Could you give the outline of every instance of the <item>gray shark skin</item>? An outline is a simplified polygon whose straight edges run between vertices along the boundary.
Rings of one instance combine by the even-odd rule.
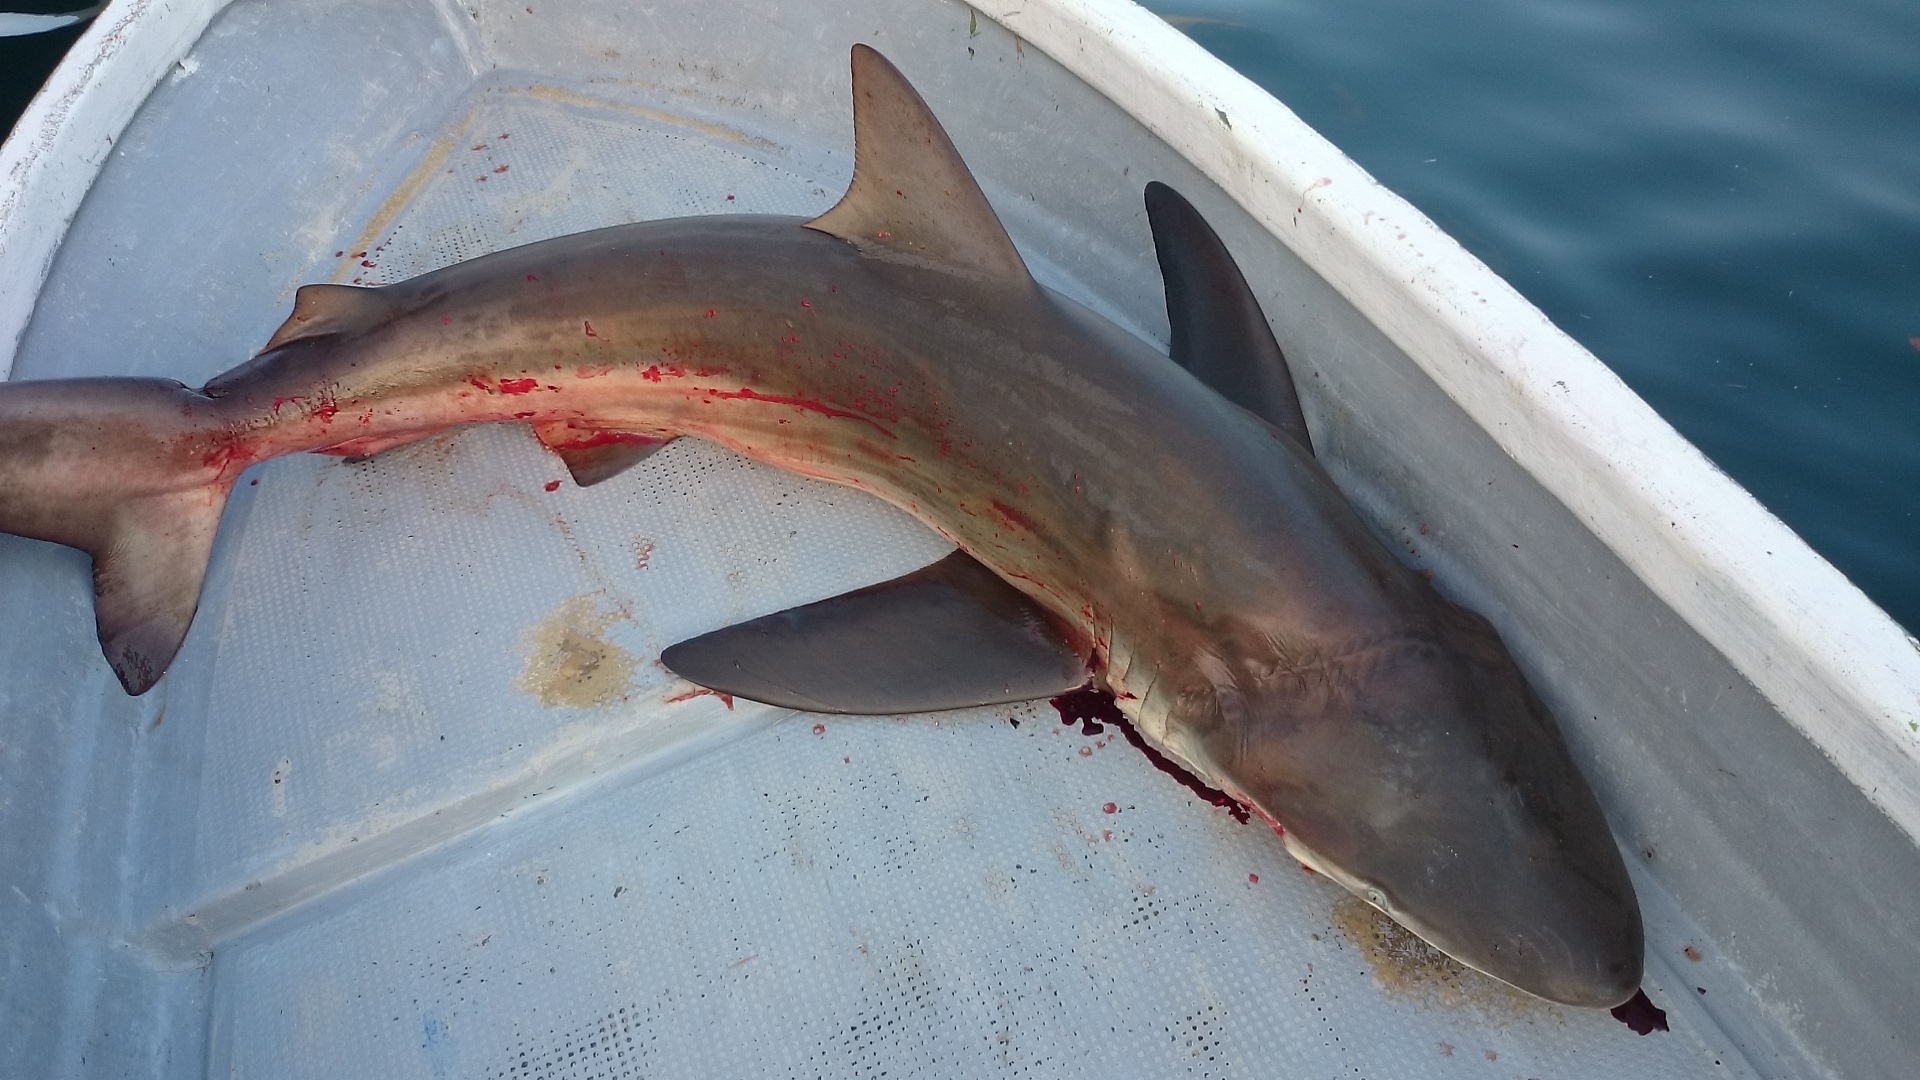
[[[1234,371],[1240,345],[1280,368],[1217,392],[1163,354],[1034,282],[943,132],[905,80],[872,49],[854,48],[856,170],[848,195],[822,218],[712,217],[617,226],[500,252],[377,289],[309,285],[263,353],[197,391],[157,379],[78,380],[0,385],[0,529],[89,550],[95,560],[102,647],[130,693],[159,679],[187,630],[226,493],[251,464],[302,450],[364,456],[467,422],[529,422],[585,483],[605,478],[675,436],[706,438],[763,463],[873,493],[935,529],[992,575],[942,572],[911,596],[1003,589],[982,608],[1032,607],[1055,637],[1036,678],[1084,682],[1084,656],[1147,740],[1276,824],[1290,852],[1462,962],[1550,1001],[1605,1008],[1629,999],[1641,982],[1643,942],[1638,904],[1602,813],[1550,717],[1489,624],[1448,602],[1373,538],[1311,453],[1278,349],[1218,238],[1167,188],[1148,191],[1175,309],[1176,358],[1201,373]],[[889,693],[883,653],[876,685],[811,688],[801,700],[869,712],[915,696]],[[832,618],[839,635],[910,592],[875,587]],[[1018,651],[1037,623],[1014,612],[996,649]],[[797,608],[794,634],[816,624]]]

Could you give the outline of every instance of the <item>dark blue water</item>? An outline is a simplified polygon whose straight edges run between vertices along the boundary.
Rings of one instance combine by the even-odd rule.
[[[1696,0],[1687,4],[1586,0],[1152,0],[1150,6],[1278,97],[1388,186],[1409,199],[1612,367],[1668,420],[1908,627],[1920,627],[1920,331],[1920,2],[1908,0]],[[0,41],[0,115],[9,121],[75,33]]]

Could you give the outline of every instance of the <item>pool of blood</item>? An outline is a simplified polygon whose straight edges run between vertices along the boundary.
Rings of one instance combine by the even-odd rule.
[[[1251,818],[1248,809],[1223,791],[1207,785],[1192,773],[1147,743],[1134,727],[1120,712],[1112,694],[1091,685],[1050,699],[1050,704],[1058,711],[1064,725],[1082,724],[1081,733],[1088,736],[1103,733],[1105,724],[1112,724],[1120,728],[1127,741],[1143,753],[1156,768],[1172,777],[1211,805],[1225,809],[1237,821],[1245,825]]]
[[[1665,1011],[1652,1004],[1642,989],[1637,991],[1634,997],[1610,1010],[1611,1015],[1639,1035],[1644,1036],[1655,1030],[1670,1031]]]

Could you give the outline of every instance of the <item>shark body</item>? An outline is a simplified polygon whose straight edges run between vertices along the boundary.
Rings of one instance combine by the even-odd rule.
[[[663,659],[693,681],[760,700],[826,711],[896,712],[1032,698],[1084,685],[1092,671],[1151,743],[1278,825],[1291,852],[1464,963],[1552,1001],[1612,1007],[1639,987],[1643,946],[1638,904],[1603,816],[1550,717],[1487,622],[1449,603],[1373,538],[1316,461],[1283,359],[1226,249],[1179,195],[1152,185],[1147,199],[1168,287],[1176,362],[1034,281],[943,132],[906,81],[875,52],[855,47],[856,176],[846,197],[822,218],[704,217],[614,227],[507,250],[377,289],[309,285],[263,352],[199,390],[155,379],[98,379],[0,385],[0,528],[92,552],[102,645],[125,687],[139,694],[160,677],[187,630],[227,492],[249,465],[295,451],[367,455],[467,422],[528,422],[584,483],[610,476],[674,437],[703,437],[773,466],[877,494],[952,540],[960,553],[920,574],[675,646]]]

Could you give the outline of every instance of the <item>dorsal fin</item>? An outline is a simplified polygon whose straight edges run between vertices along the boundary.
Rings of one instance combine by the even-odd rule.
[[[1269,422],[1311,453],[1312,445],[1288,365],[1257,300],[1223,242],[1193,206],[1170,187],[1156,181],[1146,185],[1145,200],[1165,285],[1171,334],[1171,358],[1229,400]]]
[[[838,203],[807,226],[847,240],[867,254],[968,273],[993,280],[1030,283],[1029,272],[981,190],[931,111],[899,71],[878,52],[861,43],[851,50],[856,162],[850,188]]]
[[[384,320],[392,313],[392,304],[380,289],[330,284],[308,284],[297,289],[293,312],[262,349],[261,353],[268,352],[294,341],[366,328]]]

